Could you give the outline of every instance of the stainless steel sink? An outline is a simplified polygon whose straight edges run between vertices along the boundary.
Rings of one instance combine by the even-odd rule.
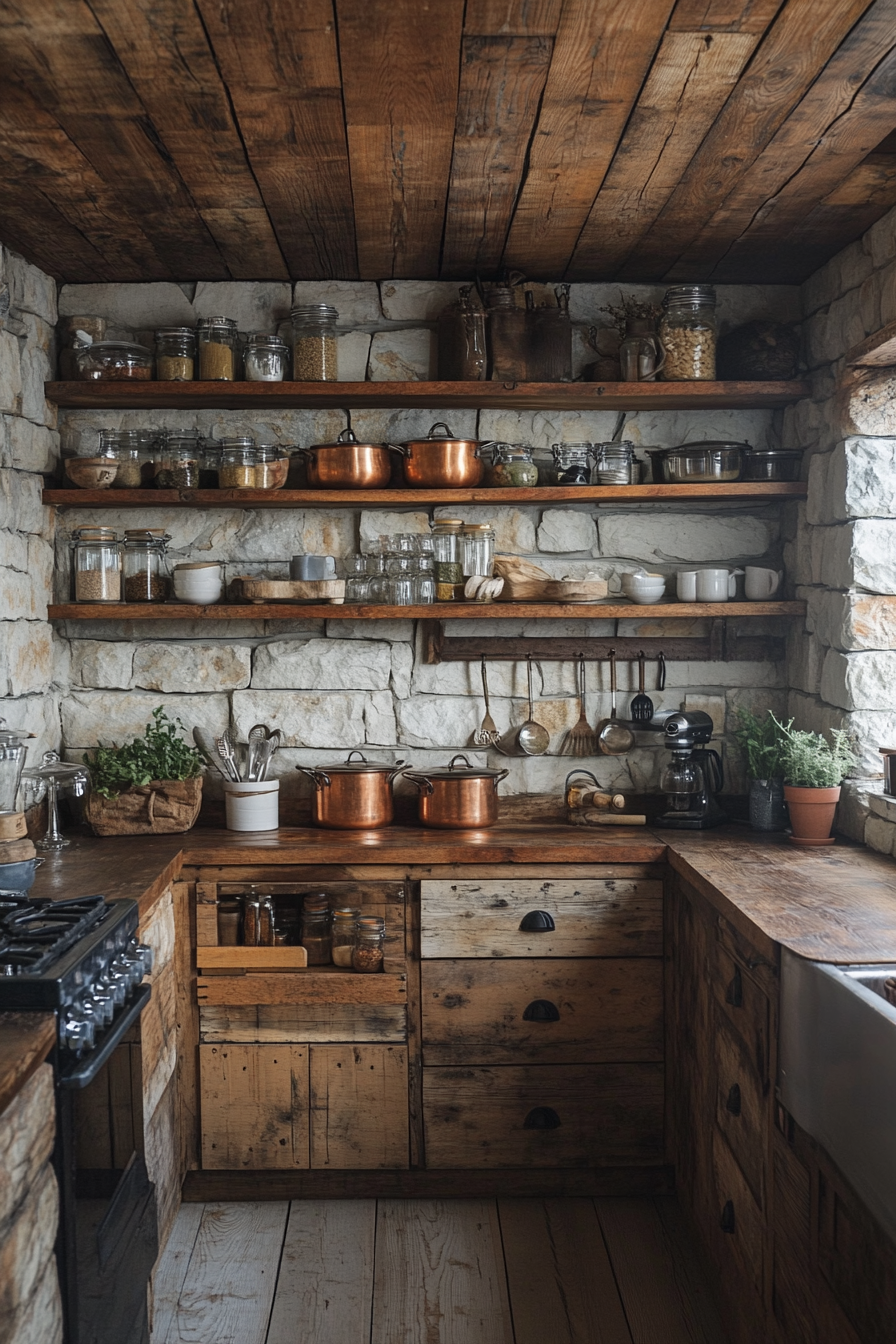
[[[896,975],[896,965],[837,965],[807,961],[783,949],[782,955],[779,1084],[780,1099],[799,1124],[823,1146],[879,1221],[896,1237],[896,1008],[887,1001],[883,983]]]

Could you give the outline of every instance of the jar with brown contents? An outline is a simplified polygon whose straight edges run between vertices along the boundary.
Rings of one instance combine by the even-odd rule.
[[[301,944],[306,949],[308,965],[323,965],[330,964],[332,960],[332,946],[331,915],[326,895],[322,894],[317,896],[305,896],[303,911]]]
[[[255,489],[278,489],[285,485],[289,469],[289,459],[278,447],[270,445],[258,445],[255,451],[254,485]]]
[[[237,321],[224,317],[210,317],[199,321],[197,328],[199,367],[199,377],[201,381],[234,381],[236,372],[236,350],[238,342]]]
[[[717,327],[715,313],[716,296],[713,286],[705,284],[674,286],[667,291],[664,300],[664,310],[658,334],[666,356],[661,375],[664,381],[710,381],[716,378],[716,355]]]
[[[360,916],[360,908],[352,907],[338,907],[333,910],[332,946],[332,960],[335,965],[345,969],[351,969],[353,951],[356,941],[358,920]]]
[[[197,442],[185,443],[170,438],[156,467],[155,484],[158,489],[174,489],[179,490],[196,488],[199,484],[199,447]]]
[[[336,323],[339,313],[332,306],[324,304],[294,306],[291,310],[293,349],[293,376],[295,381],[338,381]]]
[[[156,377],[158,381],[192,381],[194,376],[194,368],[196,341],[195,332],[190,328],[163,328],[155,332],[156,356]]]
[[[124,534],[123,570],[124,574],[124,597],[126,602],[161,602],[167,599],[170,589],[166,558],[167,544],[171,537],[161,529],[127,529]]]
[[[375,973],[383,971],[384,958],[385,920],[378,917],[364,917],[358,920],[357,940],[352,955],[352,967],[356,972],[367,973]]]
[[[255,489],[256,456],[253,440],[247,437],[220,440],[221,458],[218,476],[219,489]]]

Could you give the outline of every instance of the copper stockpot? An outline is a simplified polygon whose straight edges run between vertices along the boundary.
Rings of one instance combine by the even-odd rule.
[[[466,755],[459,754],[453,757],[446,768],[427,772],[405,772],[405,777],[415,783],[419,789],[418,816],[424,826],[445,829],[480,829],[494,825],[498,819],[497,787],[510,771],[471,766]]]
[[[383,444],[359,443],[350,427],[342,432],[335,443],[315,445],[300,450],[300,455],[306,460],[308,484],[313,487],[336,489],[373,489],[385,487],[391,479],[392,469],[390,451],[403,451]]]
[[[403,454],[403,471],[406,484],[412,487],[460,488],[477,486],[482,482],[484,467],[478,453],[484,445],[475,440],[454,438],[445,422],[437,422],[424,439],[408,441],[405,445],[388,445]]]
[[[385,827],[393,821],[393,781],[404,770],[404,761],[391,765],[368,763],[360,751],[351,751],[345,763],[320,767],[295,767],[313,780],[312,817],[316,825],[333,829],[367,830]]]

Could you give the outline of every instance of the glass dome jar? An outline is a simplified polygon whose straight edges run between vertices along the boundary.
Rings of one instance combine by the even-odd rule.
[[[286,342],[276,334],[254,332],[249,335],[243,356],[244,376],[247,381],[280,382],[285,378],[289,348]]]
[[[437,602],[461,600],[463,594],[464,580],[460,548],[460,531],[463,526],[462,519],[439,519],[432,522],[432,550],[434,562],[435,597]]]
[[[196,334],[192,328],[184,327],[158,329],[155,334],[155,360],[157,381],[192,381],[194,376],[196,345]]]
[[[551,484],[558,486],[584,486],[591,483],[593,444],[589,442],[558,444],[552,445],[552,454],[554,462]]]
[[[255,468],[256,456],[253,438],[247,437],[235,437],[220,440],[221,458],[219,472],[219,487],[223,489],[255,489]]]
[[[524,445],[499,443],[492,446],[491,455],[491,465],[486,468],[485,484],[498,488],[529,487],[537,485],[539,477],[538,467],[533,460],[532,449]]]
[[[664,310],[658,334],[666,355],[661,375],[664,381],[713,381],[716,376],[716,357],[717,325],[715,313],[716,299],[714,287],[708,284],[674,286],[668,290],[663,301]]]
[[[357,935],[352,954],[352,969],[357,972],[368,973],[375,973],[383,971],[384,960],[385,920],[380,917],[361,917],[357,923]]]
[[[256,489],[279,489],[285,485],[289,470],[289,458],[278,445],[258,445],[255,450],[254,485]]]
[[[170,587],[166,556],[167,545],[171,538],[163,529],[127,529],[124,533],[123,571],[124,575],[124,601],[129,602],[164,602],[169,595]]]
[[[204,381],[234,381],[236,374],[238,331],[236,320],[221,316],[200,319],[197,325],[197,334],[199,365],[199,380]]]
[[[464,578],[479,575],[491,577],[493,573],[496,536],[493,523],[464,524],[461,529],[462,569]]]
[[[75,358],[77,379],[91,381],[129,381],[133,380],[152,381],[152,352],[146,347],[132,342],[104,341],[76,348]]]
[[[121,577],[122,563],[120,542],[113,529],[104,527],[84,527],[75,531],[72,540],[72,572],[74,601],[84,603],[108,603],[121,601]]]
[[[300,382],[338,381],[337,329],[338,311],[328,304],[296,305],[291,310],[293,353],[293,379]]]

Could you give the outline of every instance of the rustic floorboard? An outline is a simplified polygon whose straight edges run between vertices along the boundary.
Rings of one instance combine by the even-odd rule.
[[[205,1206],[201,1204],[181,1204],[162,1256],[155,1271],[152,1289],[152,1344],[165,1344],[177,1313],[178,1304],[188,1273]]]
[[[291,1204],[267,1344],[354,1344],[369,1340],[373,1297],[374,1247],[376,1224],[376,1200],[341,1201],[303,1200]]]

